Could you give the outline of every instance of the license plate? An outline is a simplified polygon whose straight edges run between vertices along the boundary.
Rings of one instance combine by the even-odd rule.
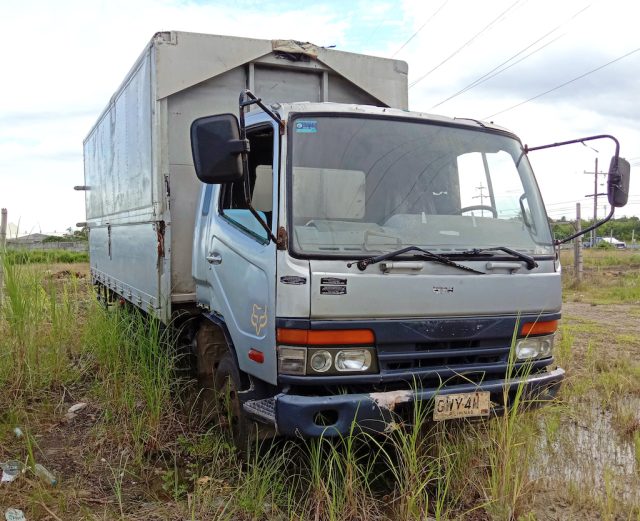
[[[441,395],[436,396],[433,415],[433,420],[438,421],[457,418],[485,416],[488,416],[490,411],[490,392],[475,392],[473,393],[465,393]]]

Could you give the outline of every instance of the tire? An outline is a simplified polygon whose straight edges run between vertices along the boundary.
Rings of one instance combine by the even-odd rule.
[[[217,367],[214,380],[214,387],[216,395],[219,424],[229,432],[235,446],[241,454],[246,454],[251,450],[253,442],[256,438],[257,426],[245,413],[238,393],[242,390],[242,382],[237,365],[231,354],[227,352],[220,361]]]

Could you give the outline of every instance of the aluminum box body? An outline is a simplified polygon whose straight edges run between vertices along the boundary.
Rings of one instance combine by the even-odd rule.
[[[162,32],[155,35],[140,56],[84,141],[86,204],[92,280],[106,286],[134,304],[168,322],[175,307],[195,303],[195,286],[191,271],[193,234],[201,184],[195,176],[189,138],[189,128],[194,119],[211,114],[238,113],[238,98],[242,89],[249,88],[267,103],[304,101],[350,103],[407,109],[407,66],[404,62],[332,50],[285,40],[263,40],[178,32]]]

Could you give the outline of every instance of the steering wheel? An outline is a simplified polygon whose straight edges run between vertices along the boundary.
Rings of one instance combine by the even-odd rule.
[[[471,206],[467,206],[460,209],[460,215],[469,211],[480,210],[486,210],[491,212],[493,216],[493,218],[497,218],[498,214],[496,209],[490,206],[484,205],[473,205]]]

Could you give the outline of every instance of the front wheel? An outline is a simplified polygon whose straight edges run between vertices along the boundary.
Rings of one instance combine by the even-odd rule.
[[[215,373],[215,380],[214,384],[217,400],[219,418],[222,428],[226,427],[232,437],[234,444],[239,451],[243,453],[247,452],[256,436],[257,426],[247,415],[244,410],[238,393],[243,390],[239,371],[231,354],[227,353],[222,357]]]

